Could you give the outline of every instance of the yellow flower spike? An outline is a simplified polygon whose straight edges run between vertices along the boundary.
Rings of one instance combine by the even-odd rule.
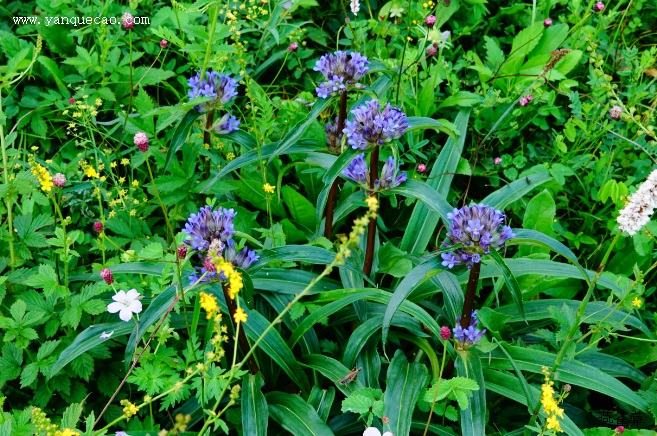
[[[268,183],[265,183],[262,187],[263,190],[267,193],[273,194],[276,188]]]
[[[248,317],[244,310],[242,308],[238,307],[235,312],[234,317],[235,322],[238,323],[242,322],[246,322]]]
[[[206,319],[210,319],[215,315],[213,314],[219,310],[218,305],[216,299],[213,295],[208,294],[204,292],[200,292],[200,306],[205,310],[207,314]]]

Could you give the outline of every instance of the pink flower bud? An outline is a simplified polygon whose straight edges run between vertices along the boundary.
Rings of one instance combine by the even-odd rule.
[[[53,184],[58,187],[64,187],[66,183],[66,178],[63,173],[58,173],[53,176]]]
[[[100,271],[100,277],[109,285],[111,285],[114,281],[113,275],[111,271],[107,268],[105,268]]]
[[[544,21],[544,27],[547,28],[551,26],[552,26],[553,22],[551,18],[546,18]]]
[[[450,339],[451,335],[451,331],[449,327],[445,326],[444,326],[440,328],[440,335],[442,340],[446,340]]]
[[[68,99],[69,104],[73,104],[75,103],[75,99],[72,97]]]
[[[101,233],[104,229],[104,226],[102,222],[98,221],[97,221],[93,223],[93,228],[97,233]]]
[[[619,105],[614,105],[609,111],[609,115],[612,119],[616,120],[620,120],[622,114],[623,108]]]
[[[520,105],[524,107],[525,106],[529,103],[529,99],[528,101],[527,97],[522,97],[519,102]]]
[[[495,165],[500,165],[502,162],[502,158],[500,157],[495,157],[493,161]]]
[[[422,163],[417,166],[417,171],[418,173],[422,173],[426,172],[426,168],[427,169],[425,164]]]
[[[432,46],[427,49],[427,56],[431,57],[436,55],[438,51],[436,47]]]
[[[614,431],[614,433],[619,435],[624,433],[625,430],[624,426],[618,426]]]
[[[528,102],[534,101],[533,100],[533,96],[534,95],[530,94],[526,96]]]
[[[390,422],[390,420],[388,416],[383,416],[382,419],[382,423],[385,424],[389,424]]]
[[[132,29],[134,26],[134,18],[129,12],[125,12],[122,17],[122,24],[125,29],[128,30]]]
[[[188,249],[186,245],[180,245],[177,250],[177,254],[178,258],[183,259],[186,257]]]
[[[605,4],[601,1],[597,1],[599,2],[596,2],[593,8],[594,12],[600,12],[604,10],[605,6]]]
[[[135,134],[134,139],[133,138],[134,143],[140,151],[145,152],[148,150],[148,138],[146,134],[142,132],[137,132],[139,133]]]
[[[162,39],[159,44],[161,48],[166,48],[168,45],[168,41],[166,39]]]
[[[289,46],[287,50],[290,52],[294,52],[297,51],[298,47],[298,43],[296,42],[292,42]]]
[[[212,260],[209,256],[204,259],[204,264],[203,262],[205,269],[209,272],[215,272],[216,270],[216,268],[212,261]]]
[[[436,18],[434,15],[430,15],[425,18],[425,24],[428,28],[432,28],[435,24],[436,22]]]

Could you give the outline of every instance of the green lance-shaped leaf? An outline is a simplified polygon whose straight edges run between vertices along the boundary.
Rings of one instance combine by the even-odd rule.
[[[445,222],[449,222],[447,216],[447,215],[453,211],[453,207],[446,201],[444,197],[432,188],[427,183],[416,180],[408,180],[399,186],[388,191],[384,191],[384,194],[399,194],[408,197],[415,198],[421,201],[432,211],[438,213]]]
[[[256,436],[266,436],[269,416],[269,412],[266,400],[264,395],[261,391],[264,382],[259,375],[246,374],[242,380],[241,401],[241,414],[243,430],[244,434]]]
[[[481,203],[485,204],[499,210],[502,210],[515,201],[519,199],[537,187],[553,179],[548,172],[538,172],[519,179],[495,191],[482,200]]]
[[[354,368],[348,368],[337,360],[330,357],[318,354],[307,354],[300,359],[300,363],[305,366],[319,372],[333,383],[344,395],[349,396],[351,393],[364,387],[362,383],[356,377],[351,383],[345,384],[339,382]]]
[[[471,108],[460,110],[455,120],[455,124],[458,135],[458,141],[450,138],[442,149],[438,157],[433,164],[426,183],[445,199],[448,195],[452,180],[456,172],[466,138],[469,117]],[[400,246],[402,250],[412,253],[421,253],[425,250],[438,223],[440,218],[439,214],[430,210],[424,203],[418,202],[414,208]]]
[[[305,119],[301,121],[291,128],[285,136],[281,139],[275,152],[270,155],[267,164],[271,163],[276,157],[281,155],[287,151],[287,149],[296,144],[302,137],[310,126],[320,114],[324,110],[332,103],[332,97],[327,99],[318,99],[313,106],[312,110]]]
[[[324,423],[314,408],[303,400],[300,396],[296,395],[279,392],[271,392],[265,396],[268,404],[269,412],[271,418],[287,431],[296,436],[333,436],[333,433],[326,423]]]
[[[335,398],[335,388],[331,387],[327,389],[322,389],[315,385],[312,389],[311,393],[308,399],[308,403],[316,410],[321,420],[326,422]]]
[[[384,399],[384,415],[390,418],[390,424],[393,434],[398,435],[408,435],[410,432],[412,417],[416,403],[420,397],[422,389],[425,387],[429,376],[427,368],[422,364],[413,362],[409,363],[401,350],[397,350],[392,360],[391,360],[386,379],[386,389]]]
[[[478,385],[478,390],[474,391],[467,408],[460,408],[462,434],[467,435],[484,435],[486,423],[486,406],[485,383],[483,375],[481,362],[477,352],[473,350],[460,351],[455,362],[455,367],[459,376],[469,379]]]
[[[126,346],[125,355],[125,368],[129,368],[133,360],[135,350],[138,343],[141,338],[146,332],[149,327],[159,321],[163,315],[167,312],[175,298],[177,290],[175,286],[170,286],[155,298],[151,302],[140,317],[138,324],[134,326],[133,332],[130,337]]]
[[[490,249],[490,256],[501,271],[503,275],[508,288],[511,292],[512,298],[520,314],[524,319],[524,312],[522,294],[518,283],[516,279],[500,254],[494,249]]]
[[[174,131],[170,146],[167,153],[164,170],[166,170],[172,162],[174,160],[176,152],[181,149],[187,140],[188,135],[196,119],[200,117],[201,113],[195,109],[191,109],[182,119],[176,127]]]
[[[53,377],[70,362],[80,355],[94,348],[106,340],[101,338],[101,334],[111,334],[111,338],[126,335],[132,331],[135,323],[119,321],[120,322],[107,323],[91,326],[86,329],[78,335],[75,339],[61,354],[51,369],[49,377]]]
[[[306,395],[310,392],[310,385],[307,377],[297,362],[295,357],[282,338],[276,329],[271,329],[260,343],[259,347],[272,358]],[[248,321],[241,324],[247,336],[254,343],[265,331],[270,324],[261,314],[254,310],[247,310],[248,317]]]

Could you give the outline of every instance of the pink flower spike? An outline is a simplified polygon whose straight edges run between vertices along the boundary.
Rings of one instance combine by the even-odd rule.
[[[132,29],[134,26],[134,18],[129,12],[125,12],[122,17],[122,24],[125,29],[128,30]]]
[[[425,18],[425,24],[428,28],[432,28],[435,24],[436,22],[436,18],[434,15],[430,15]]]
[[[552,26],[553,22],[551,18],[546,18],[544,21],[544,27],[547,28],[551,26]]]
[[[449,327],[445,326],[444,326],[440,328],[440,335],[442,340],[446,340],[450,339],[451,335],[451,331]]]
[[[66,179],[65,175],[61,173],[58,173],[53,176],[53,184],[58,187],[64,187],[66,183]]]
[[[168,45],[168,41],[166,39],[162,39],[159,44],[161,48],[166,48]]]
[[[294,52],[298,50],[298,43],[296,42],[292,42],[289,46],[287,50],[290,52]]]
[[[109,285],[111,285],[114,281],[113,275],[111,271],[107,268],[105,268],[100,271],[100,277]]]
[[[601,1],[597,1],[599,2],[596,2],[593,8],[594,12],[600,12],[604,10],[605,6],[605,4]]]
[[[140,151],[145,152],[148,150],[148,139],[147,135],[143,132],[138,132],[134,137],[133,141],[134,143]]]
[[[500,157],[495,157],[493,161],[495,165],[500,165],[502,162],[502,158]]]
[[[426,165],[422,163],[418,165],[417,170],[418,173],[422,173],[426,172],[427,167],[426,166]]]

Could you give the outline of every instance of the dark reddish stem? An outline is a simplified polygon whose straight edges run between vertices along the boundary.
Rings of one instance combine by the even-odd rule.
[[[475,296],[480,274],[481,263],[473,263],[469,276],[461,318],[460,324],[462,328],[467,329],[470,325],[471,319]]]
[[[222,288],[224,296],[230,316],[231,320],[234,325],[234,315],[237,309],[236,302],[230,298],[229,290],[227,284],[222,283]],[[239,328],[238,341],[242,350],[245,355],[248,354],[251,348],[246,336],[243,328]],[[249,368],[251,373],[255,375],[260,371],[252,354],[247,360],[247,364]]]
[[[369,277],[372,269],[374,254],[374,250],[376,230],[376,217],[371,219],[368,225],[365,259],[363,270],[364,274]],[[370,169],[369,186],[371,191],[373,191],[375,181],[378,177],[379,146],[376,144],[370,156]],[[371,192],[371,197],[378,199],[378,194],[375,192]]]
[[[327,239],[331,238],[335,207],[337,202],[338,186],[339,179],[336,178],[333,182],[330,189],[327,204],[324,235]],[[337,132],[338,138],[341,138],[341,134],[344,129],[346,120],[347,110],[347,92],[346,90],[341,93],[337,127]]]

